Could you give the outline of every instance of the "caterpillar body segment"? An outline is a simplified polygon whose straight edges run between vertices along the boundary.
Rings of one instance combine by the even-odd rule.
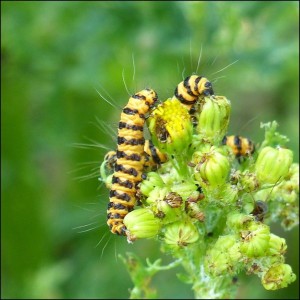
[[[144,164],[144,169],[156,170],[161,164],[167,161],[167,155],[161,152],[160,151],[159,149],[155,147],[151,140],[145,140],[143,158]],[[110,174],[114,173],[115,166],[117,161],[117,151],[116,151],[110,150],[112,151],[107,152],[102,163],[101,168],[105,170],[100,174],[106,174],[102,176],[100,176],[105,178]],[[132,154],[131,158],[137,154],[133,153]]]
[[[145,162],[144,148],[145,142],[143,130],[145,122],[146,115],[157,101],[157,96],[156,92],[150,89],[146,89],[137,93],[130,98],[127,105],[123,108],[119,124],[117,143],[118,144],[116,154],[117,158],[115,162],[110,193],[110,200],[107,211],[107,223],[112,233],[120,235],[126,235],[126,228],[123,222],[124,217],[133,209],[136,202],[136,192],[137,186],[142,179],[142,173]]]
[[[155,147],[151,140],[146,140],[145,142],[144,151],[146,156],[145,165],[146,168],[151,168],[149,169],[153,170],[157,169],[158,166],[167,161],[167,155],[161,152],[160,151],[159,149]]]
[[[210,96],[214,95],[214,93],[211,82],[206,78],[202,76],[195,75],[187,76],[184,81],[180,82],[175,89],[174,96],[176,98],[188,109],[191,114],[194,113],[194,106],[198,100],[202,96]]]
[[[250,139],[236,135],[232,135],[230,136],[225,136],[222,140],[222,144],[230,147],[236,158],[249,156],[254,153],[255,149],[255,145],[254,144]]]

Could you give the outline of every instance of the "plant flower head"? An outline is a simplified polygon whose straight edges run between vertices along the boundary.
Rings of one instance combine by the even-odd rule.
[[[187,149],[188,146],[191,142],[193,129],[189,114],[186,108],[181,104],[179,100],[175,99],[168,99],[157,107],[152,113],[148,121],[149,125],[149,129],[154,143],[162,152],[169,154],[179,154]]]

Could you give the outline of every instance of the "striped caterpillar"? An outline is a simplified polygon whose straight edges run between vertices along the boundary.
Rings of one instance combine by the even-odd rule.
[[[194,126],[198,123],[194,115],[196,111],[195,105],[200,97],[206,96],[210,96],[214,95],[214,93],[211,82],[203,76],[193,75],[187,77],[184,81],[180,82],[175,89],[174,96],[176,98],[187,108],[189,112],[192,117],[192,119]]]
[[[255,149],[255,146],[253,142],[247,138],[236,135],[232,135],[230,136],[224,136],[223,141],[222,139],[222,144],[225,145],[229,146],[232,150],[236,158],[238,158],[242,156],[245,157],[250,155],[254,153]]]
[[[156,102],[157,98],[156,92],[150,89],[146,89],[137,93],[130,98],[127,105],[123,108],[119,124],[117,141],[118,143],[116,155],[117,156],[114,168],[110,193],[110,200],[107,211],[107,223],[112,233],[120,235],[126,235],[126,227],[123,222],[124,217],[133,209],[136,202],[136,189],[138,184],[142,179],[142,173],[146,160],[144,152],[145,141],[143,131],[146,115]]]
[[[151,140],[145,140],[144,149],[144,153],[145,159],[144,164],[144,168],[149,170],[150,171],[156,170],[161,164],[167,161],[167,157],[166,154],[162,153],[159,149],[155,147]],[[105,173],[111,174],[111,171],[114,171],[115,163],[116,165],[117,156],[117,152],[112,150],[106,153],[104,157],[104,161],[103,161],[105,169]]]

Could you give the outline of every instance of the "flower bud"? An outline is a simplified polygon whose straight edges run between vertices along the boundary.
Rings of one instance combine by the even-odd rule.
[[[148,196],[149,196],[150,192],[156,187],[163,187],[164,185],[164,183],[160,175],[154,172],[151,172],[147,173],[147,178],[141,182],[140,189],[143,195]]]
[[[228,228],[230,228],[234,231],[244,229],[248,226],[249,222],[251,223],[253,221],[253,217],[252,217],[248,215],[237,212],[233,212],[229,214],[228,213],[226,224]]]
[[[152,113],[148,119],[148,127],[151,134],[154,145],[158,147],[161,151],[170,154],[181,154],[187,150],[189,144],[191,143],[192,137],[193,126],[187,109],[175,98],[167,100],[158,106]]]
[[[123,221],[127,229],[126,233],[128,242],[130,243],[139,238],[151,238],[157,235],[160,229],[161,225],[159,219],[154,216],[151,210],[144,208],[139,208],[141,209],[134,210],[128,213],[125,217]]]
[[[290,168],[289,173],[286,177],[280,184],[275,186],[274,189],[273,193],[275,194],[277,198],[280,198],[283,202],[292,204],[296,202],[299,196],[299,165],[294,163]]]
[[[214,143],[219,143],[222,139],[225,134],[226,134],[230,116],[231,106],[230,101],[225,98],[227,97],[221,96],[217,96],[213,97],[205,97],[205,102],[202,108],[199,119],[196,131],[204,138]]]
[[[215,249],[219,249],[226,252],[229,257],[231,260],[235,261],[240,258],[241,255],[239,251],[239,245],[240,247],[239,239],[236,235],[230,234],[229,235],[221,236],[220,236],[214,246]]]
[[[146,201],[148,205],[149,204],[154,204],[159,202],[157,201],[160,201],[164,199],[169,192],[169,189],[166,187],[160,188],[162,187],[155,187],[149,194],[149,195]]]
[[[234,235],[226,235],[224,236],[220,236],[215,244],[211,249],[207,251],[207,254],[205,258],[205,265],[208,269],[211,274],[215,276],[231,273],[235,273],[235,267],[239,267],[237,263],[241,256],[240,249],[239,251],[240,243],[238,242],[238,238]]]
[[[201,153],[201,157],[200,161],[195,168],[196,171],[200,171],[195,173],[195,179],[201,184],[203,183],[212,187],[216,187],[221,185],[225,183],[229,173],[230,169],[230,164],[228,159],[229,158],[222,154],[223,153],[213,146],[210,151],[205,153]]]
[[[256,174],[254,173],[249,172],[249,170],[245,170],[245,171],[239,174],[238,179],[237,186],[243,190],[244,191],[249,193],[255,191],[259,186],[259,184],[256,177]]]
[[[182,217],[182,211],[180,208],[172,207],[164,200],[160,200],[157,202],[156,209],[156,214],[161,216],[162,221],[164,225],[167,224],[175,222],[181,219]]]
[[[192,192],[196,191],[198,187],[197,186],[194,182],[190,182],[185,180],[177,184],[172,187],[172,191],[178,193],[183,199],[187,199],[191,194]]]
[[[281,238],[271,233],[270,235],[269,246],[269,255],[284,255],[287,249],[287,247],[286,242],[284,238]]]
[[[219,189],[219,196],[217,192],[216,194],[217,198],[223,202],[226,203],[230,204],[231,203],[235,203],[238,197],[238,190],[236,187],[226,183]]]
[[[296,276],[293,272],[291,266],[287,264],[280,264],[272,266],[271,266],[269,270],[263,275],[261,281],[265,289],[270,290],[276,290],[278,289],[287,287],[288,285],[296,280]]]
[[[190,221],[186,220],[187,221],[181,221],[175,222],[165,227],[165,235],[164,239],[167,244],[181,247],[186,246],[189,244],[194,243],[198,240],[199,236],[198,230],[196,226],[192,223]]]
[[[251,222],[247,227],[247,229],[241,231],[241,237],[242,239],[240,249],[242,254],[244,254],[249,257],[259,257],[264,256],[267,254],[269,245],[270,235],[270,229],[267,225],[260,223]]]
[[[255,166],[255,170],[257,177],[258,181],[262,184],[273,184],[277,183],[280,179],[284,179],[285,176],[288,175],[289,169],[292,163],[293,157],[293,153],[291,150],[278,147],[279,148],[274,148],[267,146],[261,150],[256,161]]]

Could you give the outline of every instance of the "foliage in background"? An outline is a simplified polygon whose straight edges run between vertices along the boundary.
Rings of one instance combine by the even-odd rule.
[[[122,78],[122,69],[130,92],[135,92],[149,85],[157,91],[161,99],[168,98],[185,75],[195,72],[201,46],[202,56],[198,72],[213,81],[216,92],[220,91],[231,100],[233,109],[229,134],[241,134],[255,141],[262,140],[261,131],[254,130],[259,123],[275,119],[279,122],[279,131],[291,138],[287,146],[295,152],[294,161],[298,161],[299,55],[299,2],[290,2],[104,2],[7,2],[1,1],[1,170],[2,298],[28,298],[32,297],[51,298],[128,298],[128,289],[132,284],[122,263],[115,256],[129,250],[154,260],[157,256],[157,245],[147,241],[130,245],[122,238],[111,236],[106,225],[107,190],[99,188],[97,177],[84,181],[76,180],[76,176],[91,175],[93,167],[97,169],[105,151],[100,149],[77,149],[72,146],[73,142],[92,143],[87,138],[109,146],[113,145],[110,135],[95,127],[96,117],[116,129],[120,111],[99,98],[95,88],[105,95],[104,88],[121,109],[129,99]],[[239,298],[253,297],[260,298],[296,298],[299,292],[299,281],[278,292],[264,292],[256,278],[247,279],[248,286],[239,292]],[[189,289],[171,281],[173,271],[166,271],[161,278],[157,275],[154,280],[167,282],[158,293],[163,297],[188,298],[192,296]],[[299,279],[297,229],[285,235],[289,249],[287,260]],[[133,80],[132,52],[135,58],[135,79]],[[217,72],[237,60],[239,61],[223,71]],[[275,231],[283,237],[281,230],[276,227]],[[85,168],[72,173],[77,167]],[[89,225],[81,228],[71,229],[82,225]]]

